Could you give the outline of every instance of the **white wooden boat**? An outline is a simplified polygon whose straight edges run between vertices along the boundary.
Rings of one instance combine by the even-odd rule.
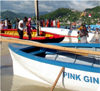
[[[63,41],[63,42],[67,42],[76,43],[78,42],[78,37],[77,39],[78,33],[77,34],[78,30],[77,29],[75,30],[66,29],[62,28],[48,27],[41,27],[41,29],[42,31],[56,34],[63,35],[65,37]],[[87,41],[90,42],[93,40],[94,34],[95,33],[88,33],[89,37],[87,37]]]
[[[51,49],[42,48],[30,46],[23,45],[17,44],[11,44],[10,43],[9,48],[13,62],[13,69],[14,75],[16,75],[41,82],[50,86],[53,84],[59,72],[62,67],[65,67],[65,69],[63,73],[59,79],[58,84],[57,82],[57,87],[68,89],[75,91],[100,91],[100,56],[94,55],[90,55],[87,57],[73,54],[69,53],[62,52]],[[61,43],[57,44],[58,43],[52,45],[66,46],[69,47],[75,47],[84,49],[100,51],[100,44],[86,44],[68,43]]]

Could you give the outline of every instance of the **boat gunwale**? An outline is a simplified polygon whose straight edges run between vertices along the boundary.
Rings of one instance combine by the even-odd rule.
[[[62,67],[68,68],[75,69],[83,71],[92,72],[96,73],[100,73],[100,67],[96,67],[87,65],[78,64],[66,62],[58,61],[54,60],[56,61],[50,59],[46,59],[38,56],[29,54],[20,50],[22,49],[17,47],[15,49],[12,45],[14,44],[9,44],[9,48],[14,52],[19,55],[23,56],[23,57],[31,59],[35,61],[48,64]],[[40,48],[41,48],[41,47],[40,46]]]

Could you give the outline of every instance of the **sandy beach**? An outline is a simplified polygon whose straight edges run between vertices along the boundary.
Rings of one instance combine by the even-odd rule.
[[[21,77],[15,76],[13,74],[13,68],[12,61],[8,48],[8,43],[4,42],[0,43],[0,50],[1,48],[0,57],[1,57],[0,60],[0,67],[1,73],[0,71],[1,79],[1,91],[50,91],[50,87],[46,86],[44,85],[46,84],[38,83],[38,82],[27,79]],[[55,88],[55,91],[65,91],[67,90],[63,89]],[[69,91],[68,89],[67,91]]]

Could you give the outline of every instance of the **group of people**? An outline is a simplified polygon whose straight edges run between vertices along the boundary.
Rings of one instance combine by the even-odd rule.
[[[32,21],[30,17],[29,18],[25,17],[24,16],[23,20],[18,20],[20,19],[16,18],[16,22],[15,26],[16,24],[15,28],[18,30],[19,38],[22,39],[23,39],[23,32],[26,31],[28,36],[28,39],[31,40],[32,36],[31,37],[32,27],[31,21]],[[89,26],[88,29],[85,25],[81,25],[80,29],[79,27],[78,36],[78,43],[87,43],[87,37],[89,37],[88,32],[90,32],[90,30],[91,30]],[[46,20],[41,20],[40,22],[40,26],[43,27],[56,27],[60,28],[60,21],[58,20],[53,20],[47,19],[49,20],[44,21]],[[10,23],[10,19],[9,21],[7,17],[4,21],[0,21],[0,30],[5,29],[12,29],[12,24]],[[95,33],[94,31],[95,42],[98,43],[99,43],[100,33],[99,29],[97,27]]]
[[[12,27],[12,23],[11,25],[10,19],[9,21],[7,17],[4,21],[2,19],[0,22],[0,30],[5,29],[11,29]]]
[[[60,21],[58,20],[54,20],[48,19],[45,21],[46,20],[41,20],[40,22],[40,26],[43,27],[55,27],[60,28]]]
[[[89,33],[90,31],[89,32],[86,26],[85,25],[81,25],[80,29],[79,27],[78,36],[78,43],[87,43],[87,37],[89,37],[88,31]],[[96,28],[96,31],[94,33],[94,37],[93,38],[95,39],[95,43],[99,43],[99,41],[100,35],[99,37],[100,32],[98,28]]]
[[[19,21],[18,17],[16,20],[17,24],[16,22],[16,27],[18,30],[20,40],[21,39],[23,39],[23,31],[26,31],[30,41],[32,37],[31,36],[32,29],[31,22],[31,18],[24,17],[24,19]],[[56,23],[56,20],[47,20],[46,22],[43,20],[40,21],[40,26],[43,27],[56,27],[56,25],[59,29],[60,27],[60,23],[58,19]]]
[[[31,23],[31,21],[32,21],[30,17],[29,18],[25,17],[24,16],[23,20],[21,20],[17,18],[16,19],[16,23],[14,24],[15,26],[12,25],[10,21],[10,19],[9,21],[7,17],[5,20],[0,21],[0,30],[5,29],[13,29],[11,28],[15,27],[13,28],[18,30],[19,38],[22,39],[23,39],[23,32],[26,31],[29,39],[30,41],[32,37],[31,36],[32,29],[33,27]],[[59,20],[55,20],[47,19],[49,20],[44,21],[46,20],[40,20],[40,26],[43,27],[56,27],[60,28],[60,21]]]
[[[31,36],[32,29],[31,22],[31,18],[29,17],[30,18],[24,17],[23,20],[16,19],[16,27],[18,30],[20,40],[21,39],[23,39],[23,32],[26,31],[28,36],[28,37],[30,41],[32,37]]]

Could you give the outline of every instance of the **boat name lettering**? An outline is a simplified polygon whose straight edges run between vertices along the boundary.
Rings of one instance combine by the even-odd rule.
[[[70,73],[64,72],[64,78],[66,75],[68,79],[72,79],[81,81],[80,76],[80,75]]]
[[[95,85],[95,83],[99,84],[99,78],[92,77],[86,76],[84,76],[84,80],[85,82],[94,83]]]
[[[63,76],[69,78],[67,79],[71,79],[81,81],[87,82],[87,83],[100,84],[100,78],[97,77],[96,79],[96,77],[84,76],[83,77],[79,74],[70,73],[64,72],[63,71]]]

